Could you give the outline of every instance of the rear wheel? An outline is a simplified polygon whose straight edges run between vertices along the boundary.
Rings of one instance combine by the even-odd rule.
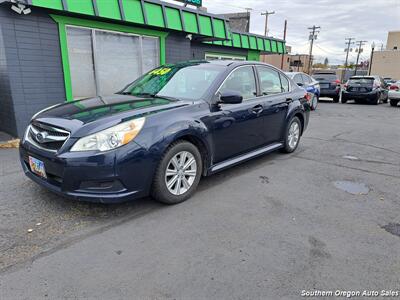
[[[372,104],[377,105],[381,102],[381,95],[382,94],[378,93],[375,100],[372,102]]]
[[[285,153],[290,153],[294,152],[297,148],[300,140],[302,128],[301,120],[297,117],[293,117],[295,118],[292,118],[288,125],[285,133],[284,142],[284,148],[281,150]]]
[[[390,105],[394,107],[397,106],[397,105],[399,101],[400,100],[390,99]]]
[[[313,94],[313,96],[311,100],[311,110],[314,110],[312,111],[316,110],[316,107],[317,109],[319,99],[317,95]]]
[[[203,167],[202,162],[201,155],[197,147],[190,143],[185,141],[178,141],[170,146],[164,155],[156,171],[154,178],[151,194],[152,197],[158,201],[168,204],[175,204],[185,201],[193,195],[197,187],[201,177]]]

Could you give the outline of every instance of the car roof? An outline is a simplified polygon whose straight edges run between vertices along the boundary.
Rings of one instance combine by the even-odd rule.
[[[234,67],[242,65],[247,65],[251,64],[252,65],[256,64],[259,65],[263,65],[272,67],[276,69],[274,66],[269,64],[257,61],[249,61],[229,60],[190,60],[186,61],[183,61],[175,63],[166,64],[166,66],[187,65],[187,66],[192,65],[207,64],[224,66],[229,67]]]

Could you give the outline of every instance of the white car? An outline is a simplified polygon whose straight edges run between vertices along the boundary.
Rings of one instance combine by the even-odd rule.
[[[396,82],[391,84],[389,91],[388,96],[390,100],[390,105],[393,106],[397,106],[397,105],[400,101],[400,80]]]

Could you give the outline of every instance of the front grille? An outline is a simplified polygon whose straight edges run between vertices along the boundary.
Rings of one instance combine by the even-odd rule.
[[[69,137],[70,133],[63,129],[49,125],[38,122],[35,122],[29,125],[28,133],[27,137],[31,143],[40,148],[54,152],[56,152],[62,147],[65,142]]]

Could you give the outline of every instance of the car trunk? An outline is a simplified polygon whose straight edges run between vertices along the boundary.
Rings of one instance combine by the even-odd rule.
[[[362,78],[358,79],[350,79],[347,85],[347,91],[350,92],[367,93],[372,91],[374,86],[374,79],[372,78]]]
[[[325,89],[326,90],[335,90],[339,84],[335,81],[338,80],[337,76],[334,74],[315,74],[313,77],[315,80],[319,82],[321,90]]]

